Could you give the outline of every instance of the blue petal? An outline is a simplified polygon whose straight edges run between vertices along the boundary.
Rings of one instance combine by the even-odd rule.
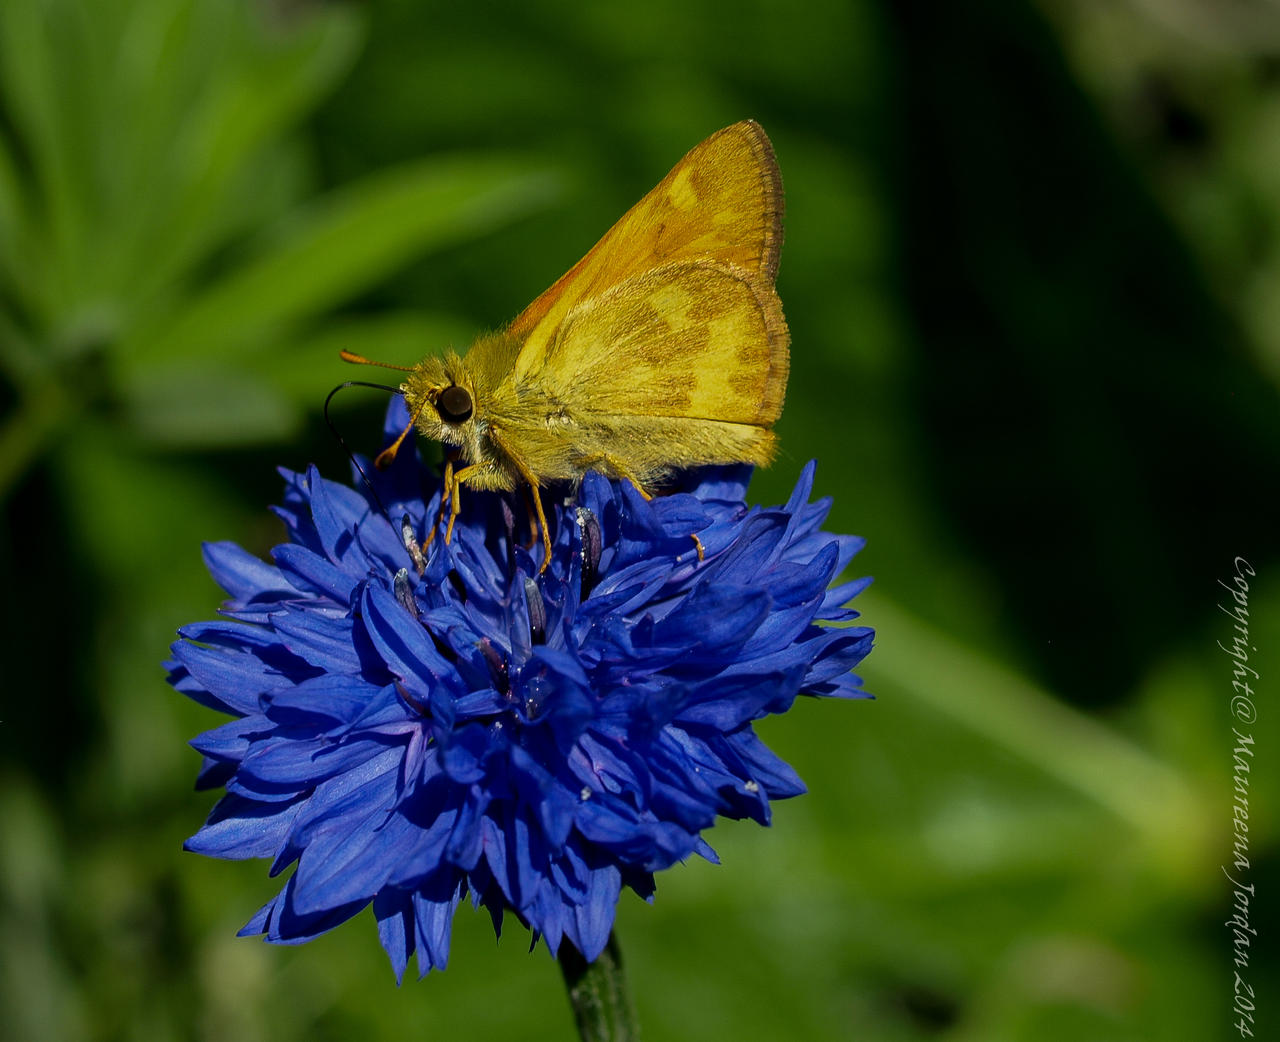
[[[370,900],[391,874],[399,851],[409,839],[410,828],[404,819],[389,809],[390,788],[384,785],[370,785],[366,794],[371,805],[346,816],[332,827],[316,834],[301,855],[295,877],[297,885],[293,907],[301,914],[308,915],[362,900]]]
[[[232,597],[239,601],[255,599],[271,599],[296,595],[297,591],[285,581],[279,571],[231,542],[208,542],[203,545],[203,555],[208,570],[217,583]]]
[[[363,518],[370,513],[369,505],[361,495],[354,490],[323,479],[315,467],[310,466],[307,473],[308,484],[311,490],[310,502],[317,533],[325,555],[334,563],[349,565],[355,544],[356,531]]]
[[[571,936],[575,946],[587,962],[593,962],[600,956],[608,942],[614,919],[621,883],[620,874],[614,866],[607,866],[593,871],[587,901],[575,908],[574,927]]]
[[[344,606],[350,601],[357,579],[316,552],[298,544],[286,544],[276,547],[272,552],[273,560],[288,580],[299,588],[323,595]]]
[[[326,733],[338,725],[349,724],[358,719],[380,689],[358,677],[327,674],[305,680],[291,688],[275,691],[263,699],[265,712],[270,719],[283,726],[308,727],[318,733]]]
[[[432,968],[443,968],[447,965],[450,947],[450,932],[455,911],[464,893],[460,884],[452,884],[452,891],[448,896],[433,898],[421,892],[414,893],[415,924],[420,972],[424,975]]]
[[[238,715],[248,715],[258,711],[261,695],[279,685],[282,679],[261,660],[253,655],[221,648],[202,647],[181,641],[173,646],[173,653],[200,687],[198,692],[189,692],[198,701],[212,708]]]
[[[283,646],[316,669],[329,673],[353,673],[359,670],[360,664],[353,636],[353,621],[349,618],[332,617],[313,611],[305,612],[286,609],[271,615],[271,626],[278,635]]]
[[[458,817],[457,807],[438,803],[429,812],[424,812],[425,797],[420,795],[401,805],[401,812],[415,827],[411,843],[402,850],[389,882],[399,886],[410,886],[429,876],[442,865],[446,848],[452,836]]]
[[[204,755],[214,759],[239,763],[247,752],[255,736],[267,733],[271,730],[271,724],[262,715],[253,715],[234,719],[193,739],[189,744]]]
[[[242,761],[238,781],[245,784],[251,779],[271,787],[289,787],[298,789],[310,787],[335,776],[348,773],[381,756],[386,752],[386,746],[380,741],[359,739],[339,741],[326,737],[303,741],[285,738],[273,739],[258,744]]]
[[[372,902],[381,944],[391,961],[397,984],[402,982],[409,956],[413,953],[416,944],[412,896],[402,891],[387,888],[380,891]]]
[[[417,691],[429,691],[439,683],[451,685],[456,682],[456,672],[434,647],[426,630],[391,594],[381,588],[370,585],[365,587],[361,602],[361,608],[368,633],[390,672]]]
[[[207,823],[184,844],[184,849],[205,855],[236,859],[273,857],[283,844],[299,810],[299,802],[265,804],[229,794],[219,801]]]
[[[807,791],[806,786],[792,767],[771,751],[750,728],[746,727],[725,737],[725,744],[732,748],[743,768],[745,777],[759,784],[771,798],[782,798],[799,795]]]
[[[264,916],[262,912],[241,931],[241,935],[251,932],[263,932],[270,943],[283,944],[300,944],[312,939],[342,923],[356,914],[368,904],[368,900],[358,900],[342,907],[326,909],[314,915],[302,915],[292,906],[297,880],[296,875],[289,879],[280,895],[262,911],[267,912],[263,929],[254,931],[250,929]]]
[[[687,662],[731,658],[749,639],[769,615],[770,594],[732,585],[703,582],[677,608],[653,629],[653,648],[684,647]]]
[[[367,809],[370,794],[385,794],[390,788],[393,792],[398,778],[398,769],[403,757],[402,749],[390,748],[373,757],[365,759],[344,774],[336,775],[317,784],[295,823],[290,841],[300,849],[304,848],[316,837],[350,814],[358,814]],[[381,809],[387,813],[394,808],[394,803],[389,803]]]
[[[746,491],[752,472],[752,467],[748,465],[733,465],[701,468],[693,473],[694,482],[693,494],[707,502],[718,502],[727,506],[740,504],[745,497]]]
[[[676,719],[683,725],[704,725],[721,732],[731,731],[770,712],[781,712],[788,708],[800,688],[805,672],[805,664],[799,664],[790,671],[770,674],[715,678],[698,685],[690,701],[677,712]]]

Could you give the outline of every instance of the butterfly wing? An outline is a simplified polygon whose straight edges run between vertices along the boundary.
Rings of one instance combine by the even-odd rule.
[[[789,366],[789,336],[779,300],[772,286],[747,270],[715,261],[701,260],[666,264],[627,278],[600,294],[581,301],[565,317],[545,356],[545,363],[529,381],[546,400],[563,403],[567,416],[587,428],[596,428],[614,418],[661,418],[684,419],[768,429],[781,414]],[[678,457],[678,444],[664,448]]]
[[[779,171],[769,139],[757,122],[743,121],[717,132],[690,151],[653,190],[630,209],[571,270],[559,279],[516,318],[506,332],[521,345],[514,369],[518,379],[545,368],[545,358],[562,323],[578,303],[600,295],[624,280],[666,263],[703,259],[726,264],[757,277],[759,285],[773,286],[782,242],[783,197]]]

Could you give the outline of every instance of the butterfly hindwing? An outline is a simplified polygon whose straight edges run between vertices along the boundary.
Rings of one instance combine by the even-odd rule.
[[[575,413],[609,416],[678,417],[768,427],[780,416],[789,366],[789,335],[774,287],[742,268],[714,261],[700,260],[665,264],[625,279],[601,294],[583,300],[568,313],[543,357],[544,364],[526,379],[549,399],[575,403]]]

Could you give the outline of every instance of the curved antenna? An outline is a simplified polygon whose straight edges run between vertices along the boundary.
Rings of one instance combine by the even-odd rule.
[[[325,422],[352,462],[382,515],[390,521],[390,516],[359,461],[338,430],[330,415],[330,404],[333,397],[340,391],[349,387],[363,387],[386,391],[392,394],[403,394],[399,388],[381,384],[362,381],[346,381],[331,390],[325,400],[323,410]]]
[[[412,416],[408,424],[391,445],[379,453],[374,462],[376,468],[381,470],[391,465],[407,435],[412,431],[427,403],[425,397]],[[416,368],[372,360],[344,348],[339,351],[342,360],[352,364],[368,365],[406,372],[414,372]],[[345,386],[385,387],[384,385],[372,384],[349,380]],[[359,471],[372,492],[372,487],[363,471]],[[399,393],[403,393],[403,388],[399,389],[384,388]],[[330,398],[341,388],[336,388],[330,394]],[[355,459],[348,448],[348,454],[355,463]],[[328,398],[326,404],[326,420],[327,414]]]

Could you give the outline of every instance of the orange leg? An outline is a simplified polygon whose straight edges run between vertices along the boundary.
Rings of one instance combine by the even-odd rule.
[[[545,572],[548,567],[551,555],[551,547],[548,529],[538,486],[533,483],[529,483],[539,526],[541,530],[544,553],[544,558],[539,570],[539,574]]]
[[[460,492],[463,481],[470,475],[480,469],[482,465],[471,465],[452,473],[452,492],[450,498],[450,515],[444,538],[446,546],[450,543],[456,520],[461,511]]]
[[[653,500],[653,495],[647,491],[626,465],[616,457],[606,454],[599,454],[584,458],[578,462],[585,469],[602,469],[630,482],[639,494],[646,500]],[[689,535],[695,545],[698,561],[705,561],[705,547],[696,533]]]
[[[505,440],[498,427],[491,425],[489,433],[492,440],[502,451],[521,478],[530,487],[538,523],[541,533],[544,552],[544,558],[539,569],[539,574],[544,573],[549,565],[551,554],[551,546],[548,528],[539,490],[539,482],[537,477]]]
[[[374,464],[376,469],[383,470],[390,466],[397,454],[400,447],[409,433],[413,430],[415,425],[427,403],[424,399],[412,416],[408,424],[389,447],[381,451],[375,459]],[[354,359],[361,356],[353,356]]]
[[[536,508],[534,504],[534,492],[532,486],[524,486],[527,518],[529,526],[529,536],[528,541],[522,544],[524,548],[531,551],[539,540],[539,533],[536,518]]]
[[[585,457],[576,462],[585,470],[596,469],[622,479],[629,481],[640,495],[646,500],[652,500],[653,496],[634,475],[632,471],[618,458],[605,453]]]
[[[450,458],[445,461],[440,507],[435,520],[431,527],[425,540],[422,545],[422,550],[424,554],[434,540],[438,528],[444,517],[446,504],[451,502],[455,483],[453,467],[453,460]]]

